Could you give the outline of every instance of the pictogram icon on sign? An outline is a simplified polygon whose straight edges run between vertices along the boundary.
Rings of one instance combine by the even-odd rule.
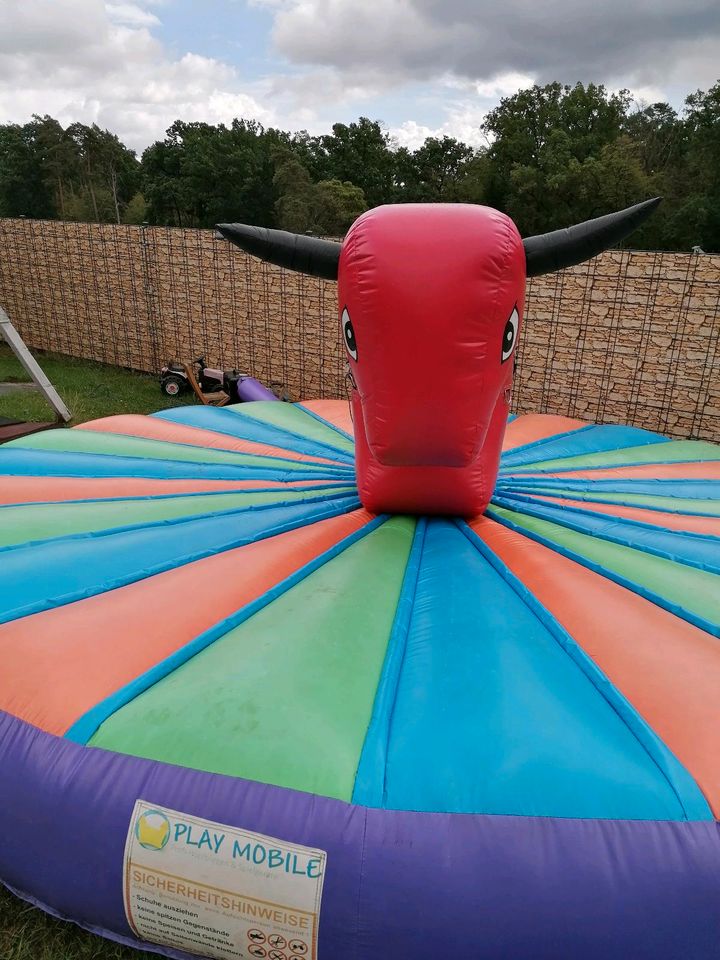
[[[248,948],[248,952],[252,957],[259,958],[265,958],[267,955],[265,948],[258,944],[251,944]]]
[[[268,960],[288,960],[287,956],[282,950],[276,949],[271,949],[268,955]]]
[[[301,940],[291,940],[289,944],[289,948],[292,953],[300,956],[304,956],[307,952],[308,948],[307,944]]]
[[[250,940],[255,943],[263,943],[266,938],[265,934],[261,931],[257,929],[252,929],[248,931],[247,935]]]
[[[268,937],[268,942],[269,946],[273,947],[279,950],[282,950],[288,944],[285,938],[278,934],[273,934]]]

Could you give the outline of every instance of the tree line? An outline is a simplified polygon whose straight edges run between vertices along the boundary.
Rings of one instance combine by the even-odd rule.
[[[329,134],[319,136],[264,128],[254,120],[235,119],[230,125],[177,121],[139,157],[109,131],[78,123],[64,127],[50,116],[35,116],[29,123],[0,125],[0,216],[200,227],[233,220],[337,237],[367,208],[393,202],[469,202],[486,204],[508,212],[524,235],[553,229],[614,210],[659,193],[666,199],[659,212],[633,237],[632,245],[641,248],[720,251],[720,81],[711,88],[688,96],[681,114],[666,103],[635,107],[628,91],[610,92],[598,84],[533,86],[501,100],[482,123],[487,146],[475,149],[451,137],[430,137],[416,150],[398,146],[379,122],[364,118],[349,124],[336,123]]]

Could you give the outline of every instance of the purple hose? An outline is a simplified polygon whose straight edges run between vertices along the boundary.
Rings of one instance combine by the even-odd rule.
[[[255,401],[266,401],[268,400],[277,401],[278,397],[268,388],[255,378],[251,377],[244,377],[238,380],[237,389],[239,399],[244,402]]]

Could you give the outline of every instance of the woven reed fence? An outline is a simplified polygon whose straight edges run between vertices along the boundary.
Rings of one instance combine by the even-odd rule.
[[[30,347],[156,373],[164,361],[204,355],[212,365],[235,367],[268,383],[284,384],[292,398],[345,396],[344,355],[339,342],[335,284],[290,273],[254,260],[206,230],[124,226],[0,219],[0,301]],[[530,281],[514,398],[516,412],[554,412],[599,422],[626,422],[676,436],[720,440],[720,256],[614,250],[577,267]]]

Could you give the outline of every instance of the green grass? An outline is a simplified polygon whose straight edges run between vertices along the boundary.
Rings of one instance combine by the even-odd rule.
[[[124,947],[85,931],[71,923],[59,920],[20,900],[0,885],[0,959],[5,960],[158,960],[158,954]]]
[[[160,409],[192,402],[192,394],[184,394],[179,401],[171,401],[160,393],[158,378],[104,365],[37,351],[36,358],[72,413],[74,423],[120,413],[150,413]],[[15,897],[0,885],[0,960],[156,960],[157,955],[125,948],[83,930],[73,924],[55,919]],[[8,395],[0,395],[0,416],[22,420],[47,421],[55,418],[41,394],[34,391],[19,391]],[[0,341],[0,382],[26,382],[28,378],[9,347]]]
[[[101,417],[125,413],[150,413],[164,408],[193,403],[193,393],[184,393],[179,400],[172,400],[161,394],[158,377],[101,364],[34,350],[35,357],[73,415],[73,424]],[[55,415],[40,392],[23,390],[0,396],[0,416],[29,421],[53,421]],[[7,344],[0,342],[0,382],[25,382],[29,379]]]

